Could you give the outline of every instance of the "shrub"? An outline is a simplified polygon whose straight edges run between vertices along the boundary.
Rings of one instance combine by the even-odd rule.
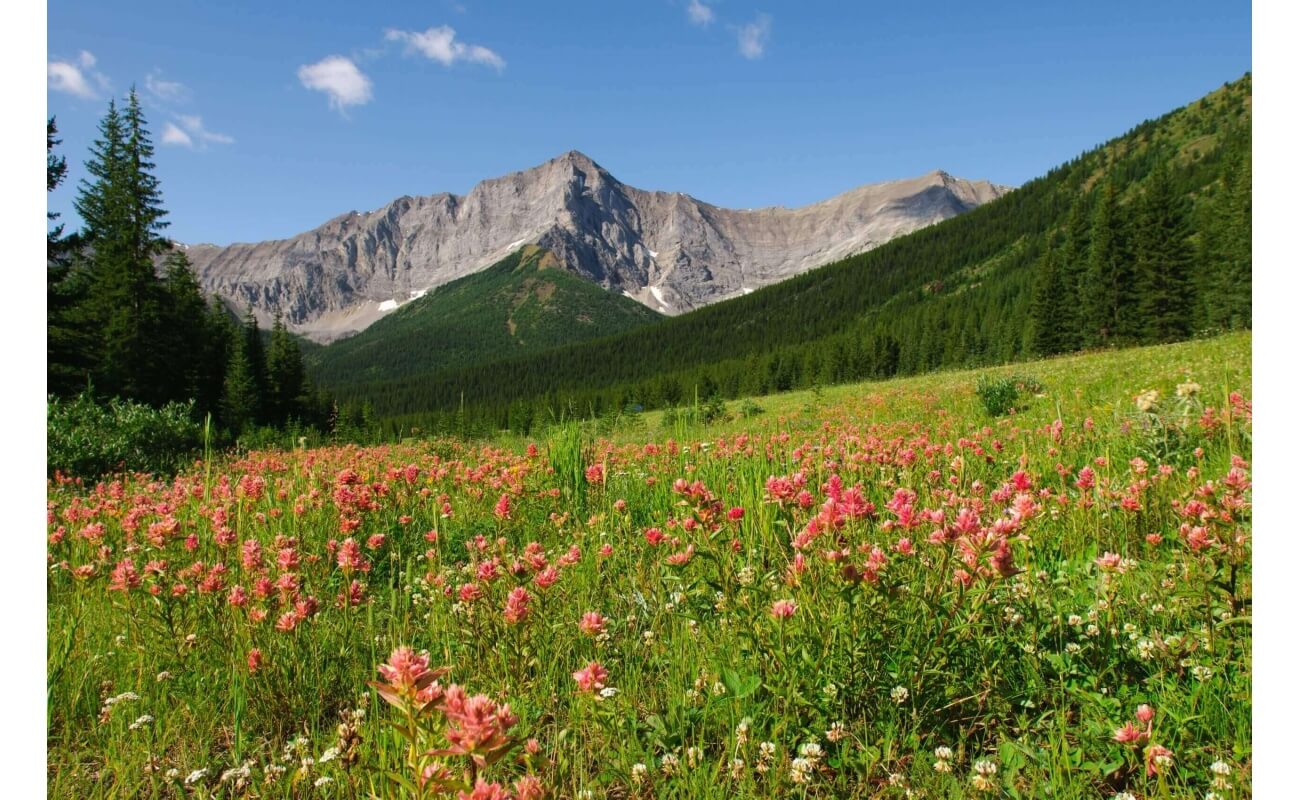
[[[985,375],[980,377],[977,383],[976,392],[989,415],[996,417],[1019,410],[1023,410],[1023,406],[1018,406],[1021,396],[1037,394],[1043,391],[1042,383],[1031,377],[1012,375],[999,377]]]
[[[52,475],[57,471],[67,476],[93,479],[112,472],[129,471],[164,473],[172,471],[190,461],[203,447],[203,428],[194,418],[194,403],[172,403],[160,409],[128,401],[113,399],[102,405],[87,391],[73,399],[69,400],[50,397],[47,408],[47,474]]]
[[[741,404],[739,409],[741,416],[747,419],[752,418],[760,414],[764,413],[764,409],[760,406],[751,398],[746,398]]]

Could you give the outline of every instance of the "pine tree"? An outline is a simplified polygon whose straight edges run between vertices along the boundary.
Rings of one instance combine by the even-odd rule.
[[[63,141],[55,138],[57,129],[55,117],[51,116],[47,122],[47,193],[52,192],[66,179],[67,168],[66,157],[54,155],[54,148]],[[61,249],[64,225],[61,223],[50,228],[47,232],[47,261],[56,261],[56,255]],[[52,223],[61,216],[56,212],[47,212],[47,219]]]
[[[162,362],[167,365],[166,386],[159,389],[171,400],[199,399],[204,382],[204,372],[209,367],[204,356],[208,348],[207,305],[193,270],[184,252],[178,249],[167,254],[163,284],[166,300],[158,344]],[[208,398],[206,403],[196,403],[201,413],[215,411]]]
[[[284,324],[282,317],[277,313],[275,317],[269,346],[266,357],[267,363],[269,410],[268,415],[274,424],[281,425],[292,419],[302,420],[305,405],[306,377],[302,356],[298,346]]]
[[[1057,248],[1050,243],[1037,264],[1031,304],[1032,334],[1032,348],[1036,354],[1046,356],[1063,352],[1064,344],[1060,322],[1062,316],[1063,294],[1063,283]]]
[[[1058,256],[1061,292],[1058,308],[1059,346],[1062,352],[1078,350],[1084,346],[1086,323],[1083,311],[1082,297],[1086,287],[1090,231],[1086,196],[1082,195],[1072,204],[1067,223],[1065,241]]]
[[[163,323],[163,292],[152,261],[167,245],[158,234],[165,226],[157,178],[151,173],[153,148],[136,92],[132,89],[124,115],[112,100],[85,168],[91,177],[82,181],[75,205],[84,222],[83,236],[92,251],[86,263],[86,297],[81,313],[82,321],[98,340],[91,355],[95,366],[92,375],[98,388],[106,393],[154,403],[166,401],[168,368],[155,344]]]
[[[255,398],[252,408],[252,419],[261,425],[270,422],[269,412],[270,408],[267,375],[266,355],[261,332],[251,305],[246,310],[241,335],[241,351],[247,362],[252,379]]]
[[[244,432],[257,422],[260,402],[254,368],[247,351],[246,340],[241,336],[234,340],[231,356],[226,370],[222,403],[222,417],[225,423],[236,436]]]
[[[86,353],[93,347],[93,340],[86,336],[86,326],[78,324],[77,310],[83,294],[84,281],[71,273],[72,256],[78,246],[77,235],[63,236],[63,223],[49,227],[47,234],[47,391],[57,396],[68,396],[85,389],[90,366]],[[54,148],[62,142],[55,137],[57,130],[55,118],[50,117],[47,123],[47,193],[55,190],[65,181],[67,172],[66,158],[55,154]],[[54,212],[46,212],[51,223],[60,216]]]
[[[1135,313],[1134,275],[1125,222],[1118,201],[1118,195],[1114,180],[1109,180],[1105,185],[1093,216],[1087,269],[1082,296],[1084,346],[1102,346],[1116,344],[1133,334],[1132,324]]]
[[[1176,341],[1191,334],[1195,299],[1192,274],[1193,254],[1188,238],[1190,233],[1188,199],[1176,191],[1169,174],[1166,159],[1160,158],[1150,177],[1142,201],[1136,238],[1137,268],[1141,290],[1139,308],[1144,339],[1148,342]]]

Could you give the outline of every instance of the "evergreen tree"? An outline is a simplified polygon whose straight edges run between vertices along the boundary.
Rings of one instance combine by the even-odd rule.
[[[86,299],[81,317],[98,339],[92,358],[95,365],[92,375],[98,388],[106,393],[157,404],[168,399],[167,367],[155,343],[163,324],[163,294],[152,259],[167,246],[158,233],[166,226],[157,179],[152,173],[153,148],[136,92],[132,89],[124,115],[112,100],[85,168],[91,177],[82,181],[75,205],[84,222],[83,236],[91,251],[87,262]]]
[[[1113,180],[1107,180],[1093,216],[1086,276],[1082,295],[1084,346],[1101,346],[1115,344],[1132,335],[1135,310],[1134,274],[1125,221],[1118,203],[1118,193]]]
[[[302,356],[298,346],[284,324],[281,316],[277,313],[275,317],[267,355],[267,382],[269,405],[268,415],[274,424],[281,425],[292,419],[302,419],[305,405],[306,377]]]
[[[1144,339],[1148,342],[1165,342],[1178,340],[1191,334],[1195,299],[1192,273],[1193,253],[1188,240],[1190,232],[1188,200],[1174,188],[1165,158],[1159,158],[1148,182],[1140,207],[1139,226],[1136,236],[1137,268],[1141,290],[1139,308]]]
[[[1085,345],[1085,332],[1086,324],[1083,310],[1082,297],[1086,287],[1090,231],[1086,195],[1081,194],[1071,206],[1066,227],[1066,239],[1059,255],[1058,269],[1060,274],[1061,294],[1059,306],[1059,345],[1062,352],[1078,350]]]
[[[184,252],[178,249],[167,254],[163,287],[166,300],[157,346],[161,349],[161,360],[168,368],[165,387],[159,387],[169,400],[198,400],[203,392],[204,372],[211,367],[205,357],[208,348],[207,305],[193,270]],[[212,405],[196,402],[199,412],[204,413],[217,410]],[[209,403],[212,398],[204,398]]]
[[[1063,352],[1064,346],[1061,323],[1064,300],[1063,280],[1057,249],[1049,243],[1038,263],[1033,289],[1031,309],[1033,337],[1032,346],[1035,353],[1045,356]]]
[[[260,404],[254,368],[250,360],[245,337],[236,337],[230,359],[226,369],[222,402],[222,416],[225,423],[235,435],[239,435],[256,423]]]
[[[1204,277],[1202,293],[1208,324],[1220,328],[1249,328],[1251,324],[1251,171],[1249,131],[1234,130],[1227,135],[1229,154],[1224,161],[1220,188],[1207,205],[1200,229],[1198,252],[1201,273]]]
[[[51,116],[47,122],[47,193],[52,192],[66,179],[67,166],[65,157],[54,155],[54,147],[62,143],[61,139],[56,139],[57,129],[55,117]],[[63,233],[64,225],[61,223],[50,228],[47,232],[47,260],[54,261],[63,239]],[[52,223],[60,216],[57,212],[47,212],[47,218]]]
[[[77,235],[63,236],[63,223],[49,227],[47,234],[47,392],[60,396],[68,396],[85,389],[89,370],[88,352],[93,346],[93,341],[86,336],[86,328],[78,323],[78,306],[83,295],[84,281],[71,273],[72,255],[78,246]],[[66,158],[55,154],[54,148],[62,142],[55,137],[57,130],[55,119],[51,116],[47,123],[47,193],[55,190],[65,181],[67,172]],[[58,213],[46,212],[51,223],[59,217]]]
[[[196,397],[196,405],[201,412],[215,414],[223,423],[230,424],[225,418],[225,383],[228,367],[234,356],[242,334],[231,315],[219,299],[213,298],[205,309],[203,319],[203,326],[206,333],[202,358],[201,380]]]
[[[252,406],[252,420],[260,424],[270,422],[268,414],[270,405],[267,384],[267,368],[265,350],[260,329],[251,305],[246,310],[241,335],[240,357],[246,360],[253,387],[254,400]]]

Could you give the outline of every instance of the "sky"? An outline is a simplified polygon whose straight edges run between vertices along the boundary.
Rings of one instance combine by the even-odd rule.
[[[377,208],[401,195],[463,194],[479,181],[536,165],[571,149],[581,150],[625,183],[641,188],[680,191],[724,207],[800,206],[864,184],[939,170],[1016,186],[1149,118],[1184,104],[1251,70],[1251,8],[1245,0],[933,3],[712,0],[613,0],[554,3],[433,0],[418,2],[246,2],[51,0],[48,5],[47,112],[57,118],[71,179],[49,197],[49,208],[77,228],[72,202],[90,143],[110,98],[138,88],[157,148],[156,160],[172,238],[185,243],[255,241],[292,236],[345,212]]]

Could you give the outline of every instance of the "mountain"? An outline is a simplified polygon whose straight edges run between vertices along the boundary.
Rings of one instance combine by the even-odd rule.
[[[1035,320],[1031,302],[1047,250],[1057,252],[1080,291],[1090,288],[1090,248],[1110,192],[1115,197],[1109,239],[1122,241],[1116,256],[1133,274],[1123,289],[1133,296],[1150,296],[1140,266],[1160,272],[1159,253],[1142,253],[1157,219],[1145,209],[1153,176],[1158,173],[1186,223],[1182,245],[1196,253],[1187,316],[1192,332],[1250,326],[1251,78],[1248,74],[1196,102],[1139,125],[1123,135],[1074,158],[1020,188],[967,213],[895,239],[882,246],[736,298],[615,335],[498,362],[371,382],[331,382],[330,390],[346,404],[365,401],[394,428],[416,423],[428,431],[474,422],[484,428],[507,426],[520,405],[557,409],[568,405],[583,413],[639,405],[670,406],[716,391],[729,398],[808,386],[1010,362],[1038,355],[1033,336],[1036,325],[1066,325],[1065,319]],[[1133,338],[1108,344],[1144,343],[1141,324]],[[1139,305],[1131,310],[1136,324],[1145,310]]]
[[[311,351],[306,358],[317,380],[328,383],[364,381],[476,364],[516,356],[626,331],[660,319],[662,315],[626,297],[612,294],[584,279],[562,269],[554,253],[536,245],[525,245],[489,268],[440,286],[392,311],[360,333]]]
[[[552,252],[567,270],[670,316],[752,291],[969,210],[1005,194],[1007,187],[955,178],[939,170],[917,178],[864,186],[801,209],[726,210],[677,192],[646,191],[625,185],[585,155],[572,150],[535,168],[479,183],[465,197],[448,194],[400,198],[373,212],[349,212],[294,238],[255,244],[191,245],[185,249],[204,289],[240,309],[250,306],[264,324],[279,310],[291,330],[324,343],[366,328],[388,312],[438,286],[487,268],[524,244],[537,244]]]

